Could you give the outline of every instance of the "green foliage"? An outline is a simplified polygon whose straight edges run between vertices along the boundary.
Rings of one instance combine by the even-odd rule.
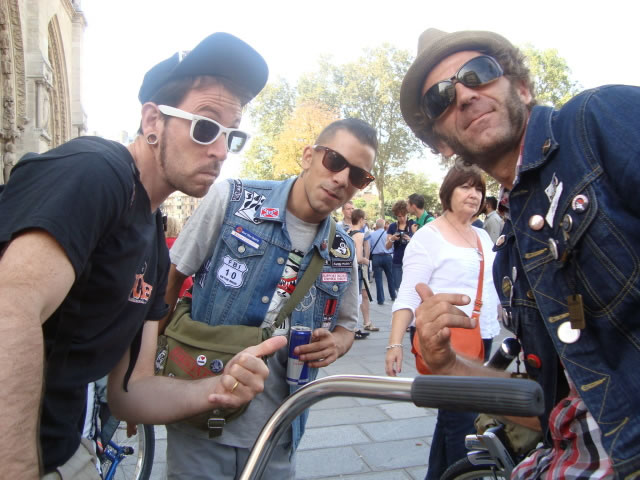
[[[561,57],[556,49],[537,50],[530,45],[526,45],[521,49],[527,58],[527,62],[531,72],[535,87],[535,93],[538,103],[542,105],[548,105],[558,108],[560,107],[579,92],[580,88],[579,84],[575,81],[571,79],[571,71],[565,59]]]
[[[439,199],[439,184],[430,181],[426,175],[422,173],[404,172],[387,178],[387,197],[393,199],[388,205],[388,214],[392,216],[391,209],[392,205],[398,200],[406,200],[412,193],[418,193],[424,196],[425,200],[425,209],[431,212],[437,212],[441,210]],[[387,213],[387,204],[385,201],[385,213]]]
[[[245,160],[242,165],[241,176],[256,179],[277,179],[272,163],[272,159],[275,153],[273,142],[281,132],[287,120],[295,108],[295,89],[286,80],[279,78],[274,82],[268,84],[250,104],[248,111],[253,121],[258,127],[258,133],[252,138],[250,146],[245,154]]]

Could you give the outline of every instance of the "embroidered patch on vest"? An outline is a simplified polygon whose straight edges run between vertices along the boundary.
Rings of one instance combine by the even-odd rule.
[[[279,209],[277,208],[273,208],[263,207],[260,212],[260,217],[263,218],[269,218],[271,219],[275,218],[279,218]]]
[[[243,188],[242,185],[242,181],[234,178],[233,183],[231,201],[239,201],[242,197],[242,192]]]
[[[261,243],[262,243],[262,239],[256,235],[252,233],[247,229],[240,225],[236,225],[233,231],[231,231],[231,235],[246,244],[256,249],[258,249]]]
[[[245,220],[253,222],[254,224],[258,224],[262,222],[256,215],[263,202],[265,201],[266,197],[258,193],[244,190],[244,200],[241,207],[233,214]]]
[[[348,276],[346,272],[322,272],[321,277],[323,282],[348,282]]]
[[[247,265],[236,260],[227,255],[223,259],[223,265],[217,270],[217,277],[226,287],[235,288],[239,288],[242,286],[244,279],[244,275],[248,269]]]
[[[343,259],[351,257],[351,252],[346,241],[340,234],[336,233],[332,246],[332,247],[329,251],[330,255],[339,258],[343,258]]]

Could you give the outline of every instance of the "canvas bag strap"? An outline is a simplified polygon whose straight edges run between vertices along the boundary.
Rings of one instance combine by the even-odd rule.
[[[476,296],[471,317],[479,321],[482,304],[483,285],[484,269],[484,256],[481,241],[478,235],[476,233],[477,244],[477,248],[480,255],[480,262],[479,275]]]
[[[300,302],[305,294],[307,293],[316,279],[322,268],[324,261],[319,252],[315,250],[313,257],[305,273],[296,286],[292,294],[285,305],[280,311],[272,328],[274,330],[280,327],[286,318]],[[332,245],[335,234],[336,226],[335,221],[330,217],[329,245]]]

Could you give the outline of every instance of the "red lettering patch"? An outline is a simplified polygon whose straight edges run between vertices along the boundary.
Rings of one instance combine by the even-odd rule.
[[[185,350],[178,346],[174,347],[169,354],[169,360],[173,361],[176,365],[179,368],[192,378],[196,379],[215,375],[207,368],[203,367],[197,365],[196,360],[191,357]]]

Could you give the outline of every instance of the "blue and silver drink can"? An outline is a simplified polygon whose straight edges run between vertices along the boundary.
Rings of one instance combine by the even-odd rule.
[[[300,326],[293,326],[290,328],[287,370],[287,382],[291,385],[303,385],[309,381],[309,372],[307,364],[299,359],[294,353],[295,348],[300,345],[305,345],[310,343],[311,339],[312,331],[310,327]]]

